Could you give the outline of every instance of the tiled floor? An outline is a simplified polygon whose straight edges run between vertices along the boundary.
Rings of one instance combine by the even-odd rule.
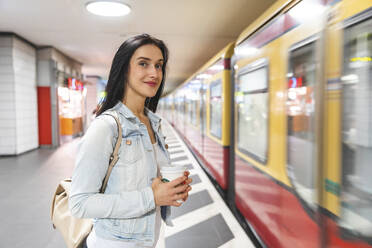
[[[164,132],[173,164],[187,165],[193,179],[192,187],[193,187],[188,200],[185,204],[178,208],[173,208],[172,212],[174,220],[174,227],[166,227],[165,233],[166,239],[166,248],[215,248],[219,247],[224,248],[250,248],[254,246],[249,239],[224,202],[187,147],[170,125],[163,120],[162,123]]]
[[[57,149],[38,149],[16,157],[0,157],[0,211],[1,215],[0,230],[0,247],[23,248],[64,248],[65,246],[59,233],[53,229],[50,220],[50,210],[51,198],[58,182],[71,175],[76,148],[79,138],[65,144]],[[179,208],[172,208],[175,227],[166,227],[165,233],[166,239],[166,248],[215,248],[219,247],[226,248],[242,247],[247,248],[254,247],[213,186],[183,142],[168,124],[163,120],[163,131],[167,137],[166,141],[169,145],[169,150],[171,154],[172,163],[186,165],[189,170],[194,181],[192,185],[193,189],[187,202]]]

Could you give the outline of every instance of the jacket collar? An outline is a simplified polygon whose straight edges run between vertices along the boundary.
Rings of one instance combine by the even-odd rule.
[[[138,119],[129,108],[120,101],[118,101],[118,102],[113,108],[113,110],[117,111],[119,113],[125,117],[125,118],[130,119],[136,119],[136,118]]]
[[[139,120],[127,106],[120,101],[113,107],[113,109],[123,115],[125,118],[139,121]],[[161,118],[159,117],[146,107],[145,108],[145,113],[149,119],[154,129],[158,130],[161,120]]]

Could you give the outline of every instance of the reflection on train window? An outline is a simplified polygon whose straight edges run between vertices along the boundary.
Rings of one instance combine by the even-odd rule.
[[[191,110],[193,114],[192,115],[191,123],[195,126],[198,126],[200,122],[200,111],[201,85],[200,81],[197,81],[197,83],[194,83],[192,91],[193,91],[193,94],[191,96]]]
[[[266,162],[267,158],[268,142],[268,67],[267,66],[255,69],[239,76],[238,81],[238,90],[236,98],[238,115],[237,138],[237,144],[239,151],[248,155],[262,162]]]
[[[220,139],[221,139],[222,127],[222,83],[221,79],[215,81],[210,84],[210,133],[214,136]]]
[[[312,208],[316,208],[316,193],[315,184],[316,176],[315,135],[314,129],[315,119],[315,107],[314,88],[316,80],[315,49],[315,42],[312,42],[290,51],[289,58],[289,64],[287,78],[287,98],[286,102],[287,122],[287,168],[294,187],[299,196]]]
[[[191,99],[190,101],[189,99],[189,104],[190,108],[189,112],[190,116],[190,123],[195,126],[197,126],[197,119],[198,121],[197,117],[198,113],[197,109],[198,109],[197,105],[198,103],[196,99]]]
[[[176,99],[175,100],[177,108],[177,117],[178,121],[180,121],[182,122],[184,117],[185,109],[185,100],[183,94],[180,94],[180,93],[176,95]],[[181,91],[182,93],[182,90]]]
[[[344,37],[344,48],[343,75],[341,78],[343,92],[342,97],[343,102],[342,107],[342,198],[342,224],[353,231],[366,236],[372,236],[372,168],[371,164],[372,158],[372,67],[372,19],[350,27],[345,30]]]
[[[173,118],[173,114],[174,102],[173,95],[170,95],[168,99],[167,97],[167,113],[166,111],[168,118],[174,119]]]
[[[206,98],[206,85],[204,82],[202,85],[201,91],[200,95],[201,93],[200,105],[201,103],[200,120],[201,130],[204,135],[206,132]]]

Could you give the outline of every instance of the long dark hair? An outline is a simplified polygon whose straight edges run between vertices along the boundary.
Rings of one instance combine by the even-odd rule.
[[[105,98],[103,101],[101,106],[97,112],[97,116],[116,105],[118,101],[122,101],[127,83],[128,76],[129,70],[130,60],[136,50],[141,46],[151,44],[157,46],[161,50],[164,60],[162,70],[163,77],[159,88],[155,96],[150,98],[148,96],[145,101],[145,107],[156,113],[156,111],[159,99],[163,91],[166,74],[166,63],[167,65],[169,51],[164,42],[151,36],[148,34],[141,34],[136,36],[132,37],[127,40],[120,46],[113,59],[108,81],[105,91],[107,93]]]

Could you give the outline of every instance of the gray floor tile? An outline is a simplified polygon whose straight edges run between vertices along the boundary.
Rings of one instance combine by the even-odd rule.
[[[170,160],[172,161],[170,162],[177,162],[181,161],[188,160],[188,157],[186,156],[180,156],[182,157],[178,157]]]
[[[184,151],[182,150],[174,150],[176,151],[168,152],[173,155],[173,154],[184,153]]]
[[[169,145],[169,148],[181,148],[181,145]]]
[[[216,248],[222,245],[230,240],[234,238],[234,236],[230,229],[227,225],[221,214],[219,214],[204,221],[173,235],[165,239],[166,248],[175,248],[173,247],[182,248]]]
[[[176,218],[177,217],[195,210],[207,205],[213,203],[213,200],[207,190],[204,190],[194,194],[191,194],[186,202],[181,206],[177,208],[177,207],[172,208],[172,218]]]
[[[193,165],[191,164],[188,164],[184,165],[188,170],[194,169]]]
[[[169,145],[180,144],[180,142],[178,140],[170,141],[171,140],[167,141],[168,146]]]
[[[198,183],[201,183],[201,180],[199,176],[195,174],[195,175],[189,177],[193,180],[191,184],[192,185],[194,185]]]
[[[185,165],[180,165],[178,166],[182,166],[186,167],[187,170],[195,169],[194,168],[192,164],[183,164]],[[174,162],[178,162],[176,161],[171,161]]]

